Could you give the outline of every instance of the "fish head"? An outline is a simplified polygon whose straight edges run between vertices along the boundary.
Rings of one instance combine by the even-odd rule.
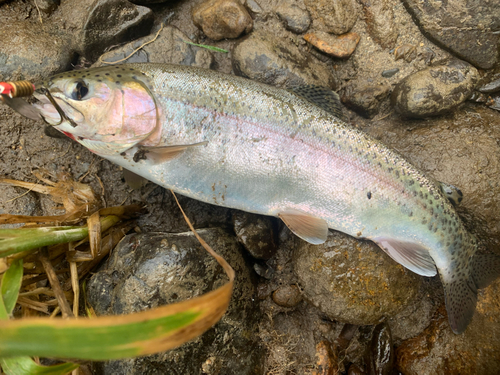
[[[137,69],[126,65],[117,65],[85,70],[67,72],[55,75],[38,85],[35,92],[35,97],[40,101],[35,105],[46,122],[80,143],[94,152],[101,155],[111,155],[124,152],[138,144],[146,142],[158,134],[160,130],[159,111],[154,97],[149,89],[149,79],[144,73]]]

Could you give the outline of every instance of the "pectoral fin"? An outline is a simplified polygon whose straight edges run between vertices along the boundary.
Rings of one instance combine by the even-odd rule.
[[[430,256],[427,249],[420,245],[412,242],[406,242],[397,240],[390,238],[380,238],[371,239],[377,244],[394,260],[410,270],[422,276],[430,277],[435,276],[437,272],[434,261]]]
[[[150,159],[155,163],[159,163],[171,160],[177,157],[190,148],[205,145],[209,142],[205,141],[192,144],[180,145],[158,146],[139,146],[138,150],[134,156],[134,161],[138,162],[139,160],[144,159]]]
[[[299,210],[289,209],[278,214],[278,215],[292,232],[300,238],[312,244],[321,244],[326,241],[328,233],[328,226],[325,220],[310,215]]]

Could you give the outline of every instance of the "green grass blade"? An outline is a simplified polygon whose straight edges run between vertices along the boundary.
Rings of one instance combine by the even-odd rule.
[[[22,281],[23,273],[23,260],[19,259],[14,261],[10,266],[8,270],[3,274],[0,287],[0,292],[7,315],[11,314],[15,306],[18,296]]]
[[[220,319],[226,310],[231,296],[232,281],[214,291],[190,300],[137,313],[126,315],[76,319],[64,319],[35,318],[16,320],[0,321],[0,357],[25,356],[34,356],[62,358],[75,358],[91,360],[105,360],[139,356],[167,350],[177,346],[203,333]]]
[[[191,45],[207,49],[217,52],[226,53],[230,52],[224,49],[213,46],[206,45],[193,43],[194,42],[186,41],[184,40],[185,43]]]
[[[13,357],[11,358],[0,358],[0,364],[4,372],[8,375],[65,375],[80,366],[78,364],[70,363],[66,363],[50,366],[43,366],[39,365],[30,358],[28,357]]]
[[[88,227],[84,226],[80,227],[76,226],[66,226],[64,227],[25,228],[7,229],[0,229],[0,257],[5,257],[14,254],[35,249],[41,247],[81,240],[88,236]],[[101,218],[101,222],[102,232],[118,222],[120,218],[114,215],[111,215]]]

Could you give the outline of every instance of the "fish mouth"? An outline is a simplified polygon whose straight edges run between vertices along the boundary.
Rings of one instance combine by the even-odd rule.
[[[68,122],[74,129],[77,125],[73,118],[77,117],[83,118],[84,117],[82,113],[70,104],[66,102],[63,98],[59,97],[58,92],[53,90],[52,92],[46,88],[42,86],[35,91],[34,96],[39,102],[34,104],[34,107],[37,108],[43,121],[49,125],[56,127]],[[60,101],[64,107],[69,107],[72,117],[67,116],[66,112],[62,108],[58,101]]]

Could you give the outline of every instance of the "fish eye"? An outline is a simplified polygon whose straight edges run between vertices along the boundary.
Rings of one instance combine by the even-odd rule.
[[[88,94],[89,90],[88,86],[82,81],[78,81],[71,95],[74,100],[81,100]]]

